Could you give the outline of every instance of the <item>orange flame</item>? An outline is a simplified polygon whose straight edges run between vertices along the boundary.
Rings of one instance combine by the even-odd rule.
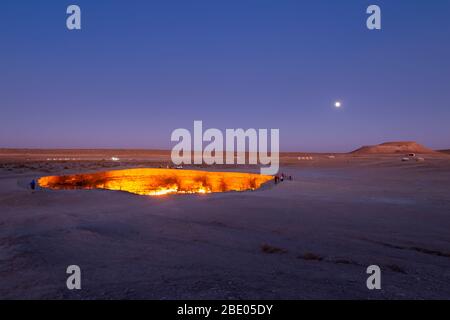
[[[133,169],[119,170],[104,172],[63,176],[49,176],[40,178],[38,182],[41,187],[52,189],[103,189],[124,191],[140,195],[144,195],[157,196],[169,194],[188,194],[254,190],[260,188],[263,183],[273,179],[273,177],[265,175],[233,172],[211,172],[190,170],[156,169]]]

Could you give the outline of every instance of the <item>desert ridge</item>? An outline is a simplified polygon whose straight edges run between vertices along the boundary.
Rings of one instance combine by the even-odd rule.
[[[369,146],[364,146],[351,152],[351,154],[393,154],[404,153],[427,154],[434,154],[439,152],[428,148],[416,142],[388,142],[380,144]]]

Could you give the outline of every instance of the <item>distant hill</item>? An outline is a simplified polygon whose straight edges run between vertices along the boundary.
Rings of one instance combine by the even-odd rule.
[[[415,142],[388,142],[377,145],[369,146],[364,146],[350,153],[355,154],[387,154],[410,153],[425,154],[436,153],[436,151],[425,147]]]
[[[450,149],[446,149],[448,150],[437,150],[440,152],[450,154]]]

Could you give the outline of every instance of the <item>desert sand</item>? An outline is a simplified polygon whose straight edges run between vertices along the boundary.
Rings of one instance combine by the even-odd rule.
[[[450,155],[430,151],[418,155],[426,160],[401,162],[402,154],[390,154],[361,151],[349,154],[317,154],[291,153],[282,155],[280,171],[293,176],[294,180],[266,186],[256,191],[195,195],[141,196],[119,191],[95,190],[38,190],[33,193],[27,187],[31,179],[48,175],[58,175],[140,167],[165,167],[169,162],[169,153],[165,151],[112,150],[0,150],[0,299],[238,299],[433,299],[450,298]],[[369,291],[366,287],[366,267],[375,264],[382,268],[382,291]],[[73,264],[80,265],[82,272],[82,290],[69,291],[66,287],[66,267]],[[224,166],[221,170],[257,172],[257,168]],[[189,169],[214,170],[219,169],[192,165]],[[120,161],[111,161],[111,157],[118,157]]]

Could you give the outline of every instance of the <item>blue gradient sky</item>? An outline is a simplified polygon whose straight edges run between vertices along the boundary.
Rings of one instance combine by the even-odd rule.
[[[138,1],[112,0],[34,1],[11,0],[0,3],[0,147],[171,148],[170,135],[175,128],[192,128],[193,120],[203,120],[204,128],[280,128],[281,150],[326,151],[349,151],[359,146],[395,140],[415,140],[433,148],[450,148],[450,1],[400,0],[391,1],[327,0],[179,0]],[[382,7],[383,28],[382,32],[366,30],[366,9],[369,4],[378,4]],[[65,24],[68,4],[78,4],[82,10],[82,31],[67,31]],[[345,104],[341,110],[333,109],[333,102],[338,99]]]

